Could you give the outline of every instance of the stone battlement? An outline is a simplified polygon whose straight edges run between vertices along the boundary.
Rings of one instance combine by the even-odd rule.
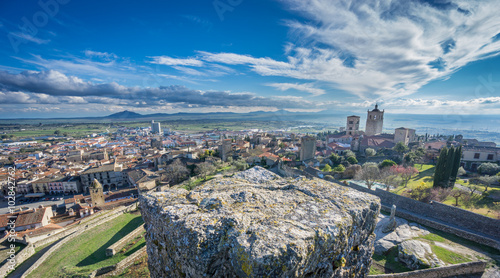
[[[145,221],[148,261],[151,277],[365,277],[369,271],[375,237],[373,233],[380,208],[380,201],[377,197],[318,179],[311,180],[303,178],[287,180],[278,177],[258,166],[232,177],[212,180],[191,191],[177,188],[172,188],[166,191],[147,194],[140,197],[143,217]]]

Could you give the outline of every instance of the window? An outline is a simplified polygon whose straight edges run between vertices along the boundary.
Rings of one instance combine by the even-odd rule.
[[[493,160],[493,156],[494,158],[493,154],[488,154],[487,159],[488,160]]]
[[[474,155],[474,159],[479,159],[480,157],[480,153],[475,153]]]
[[[352,130],[352,127],[349,127],[349,130]]]
[[[349,124],[353,124],[353,121],[349,121]]]

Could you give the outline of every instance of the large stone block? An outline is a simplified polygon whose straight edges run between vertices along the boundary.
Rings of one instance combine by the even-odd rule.
[[[373,252],[374,232],[381,203],[377,197],[318,179],[309,180],[301,178],[290,180],[278,178],[261,168],[254,168],[250,174],[210,181],[192,191],[172,188],[164,192],[151,193],[140,197],[143,218],[145,222],[149,270],[152,277],[363,277],[368,274]],[[260,174],[267,178],[256,183],[255,176]]]

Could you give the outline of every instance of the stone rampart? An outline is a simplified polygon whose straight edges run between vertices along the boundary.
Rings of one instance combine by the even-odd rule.
[[[135,238],[144,232],[144,225],[141,225],[133,231],[106,249],[106,256],[113,256],[131,240]]]
[[[20,252],[15,254],[15,264],[13,265],[17,266],[21,264],[35,253],[35,249],[33,245],[29,243],[27,243],[29,244],[20,251]],[[12,263],[11,265],[7,259],[7,262],[1,267],[0,268],[0,277],[6,277],[9,272],[12,271],[12,267],[11,269]]]
[[[491,240],[496,241],[496,245],[500,246],[500,220],[491,218],[462,209],[437,202],[424,203],[380,189],[372,190],[353,184],[349,184],[348,187],[374,195],[380,198],[382,204],[391,208],[393,204],[397,206],[396,216],[406,217],[398,212],[401,210],[405,210],[413,214],[419,215],[420,217],[413,216],[410,220],[426,225],[422,222],[443,222],[447,228],[444,230],[438,227],[434,227],[447,232],[452,228],[457,231],[460,226],[464,231],[461,233],[455,232],[453,233],[460,236],[468,234],[475,234],[476,237],[467,236],[468,239],[484,244],[483,238],[491,238]]]
[[[214,179],[191,191],[177,188],[141,195],[140,199],[143,217],[145,221],[148,262],[151,277],[363,277],[368,274],[373,252],[374,232],[380,207],[379,198],[318,179],[282,179],[260,167],[255,167],[228,178]]]
[[[64,238],[54,245],[41,256],[28,270],[26,270],[22,277],[25,277],[35,270],[40,265],[47,259],[51,256],[53,252],[57,251],[61,246],[70,241],[77,236],[78,236],[92,228],[105,223],[119,216],[124,213],[129,212],[136,205],[132,203],[132,205],[118,209],[109,214],[102,218],[93,219],[96,221],[89,222],[85,225],[80,224],[82,228],[78,230]]]
[[[482,261],[476,261],[474,262],[470,262],[441,267],[432,268],[401,273],[391,274],[373,275],[369,275],[368,278],[419,278],[440,277],[444,278],[449,277],[453,277],[460,276],[467,277],[473,274],[480,274],[484,272],[487,263]]]

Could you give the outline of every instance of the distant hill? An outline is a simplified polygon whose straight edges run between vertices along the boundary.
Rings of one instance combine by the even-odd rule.
[[[138,113],[126,110],[121,112],[120,112],[109,115],[104,118],[108,118],[123,119],[128,118],[139,118],[143,117],[143,115]]]

